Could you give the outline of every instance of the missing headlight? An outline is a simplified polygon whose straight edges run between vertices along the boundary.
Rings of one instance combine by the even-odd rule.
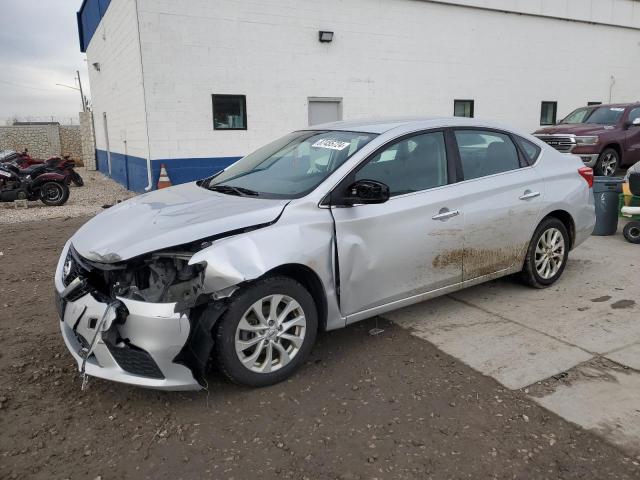
[[[111,272],[112,278],[112,295],[131,299],[155,303],[173,303],[192,304],[202,292],[204,268],[201,264],[189,265],[191,253],[173,252],[157,252],[140,261],[129,264],[126,269]]]

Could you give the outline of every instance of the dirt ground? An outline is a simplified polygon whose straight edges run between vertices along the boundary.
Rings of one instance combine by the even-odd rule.
[[[623,479],[640,478],[640,471],[634,461],[606,442],[538,406],[519,391],[510,391],[395,325],[374,319],[340,331],[321,334],[307,364],[289,382],[255,391],[227,384],[214,372],[209,378],[209,392],[167,393],[145,390],[92,379],[88,391],[81,392],[76,368],[61,339],[52,298],[52,273],[64,241],[83,223],[84,219],[56,219],[47,221],[2,226],[0,245],[0,308],[0,478],[73,479],[169,478],[174,479],[220,478],[231,479],[276,478],[310,479],[413,478]],[[385,331],[376,337],[368,333],[376,324]]]

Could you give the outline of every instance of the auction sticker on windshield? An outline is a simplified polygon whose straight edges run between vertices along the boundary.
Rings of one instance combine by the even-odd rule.
[[[335,150],[342,150],[349,146],[351,142],[346,142],[342,141],[329,139],[325,138],[326,139],[321,139],[312,144],[312,147],[319,148],[325,148]]]

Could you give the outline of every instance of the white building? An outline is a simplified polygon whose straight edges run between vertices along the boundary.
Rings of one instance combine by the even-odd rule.
[[[320,121],[356,117],[467,114],[501,121],[530,131],[589,102],[628,101],[640,99],[640,1],[634,0],[256,0],[85,0],[78,14],[81,49],[87,52],[99,166],[131,189],[141,191],[156,184],[161,162],[165,164],[174,184],[206,176],[265,143],[288,132]],[[321,41],[320,32],[334,32],[330,42]],[[152,167],[149,183],[147,165]]]

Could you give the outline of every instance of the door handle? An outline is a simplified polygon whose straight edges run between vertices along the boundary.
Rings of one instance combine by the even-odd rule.
[[[538,197],[539,195],[540,197],[540,192],[533,192],[529,190],[525,190],[524,194],[519,197],[520,200],[526,200]]]
[[[435,215],[431,218],[434,220],[445,220],[452,217],[459,215],[460,212],[457,210],[449,210],[445,208],[444,208],[440,210],[438,214]]]

